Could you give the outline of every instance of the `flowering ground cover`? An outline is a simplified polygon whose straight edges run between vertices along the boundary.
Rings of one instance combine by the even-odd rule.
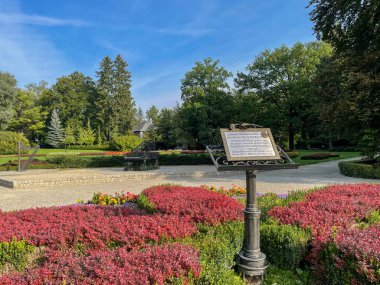
[[[307,194],[302,201],[292,203],[287,207],[275,207],[267,213],[281,223],[298,226],[302,228],[310,228],[312,233],[312,249],[308,258],[317,271],[320,277],[328,277],[331,284],[346,284],[345,281],[350,280],[356,284],[380,284],[380,219],[370,222],[370,217],[377,216],[380,209],[380,184],[357,184],[355,185],[335,185]]]
[[[173,215],[164,215],[160,214],[148,215],[142,210],[125,207],[74,206],[66,206],[62,207],[57,207],[30,209],[21,211],[0,213],[0,241],[9,241],[16,237],[18,241],[23,239],[35,246],[47,246],[55,249],[66,248],[72,248],[79,244],[95,249],[103,249],[115,244],[123,246],[128,249],[137,249],[150,242],[157,242],[162,239],[179,238],[187,236],[196,232],[195,224],[187,217],[180,217]]]
[[[243,201],[229,196],[237,189],[219,189],[215,187],[186,187],[171,185],[162,185],[147,189],[137,197],[123,193],[112,195],[95,194],[88,204],[59,207],[33,209],[11,212],[0,212],[0,285],[35,284],[187,284],[244,285],[243,279],[233,270],[236,254],[241,250],[243,238]],[[380,268],[380,202],[380,185],[359,184],[355,185],[339,185],[282,195],[268,194],[258,196],[258,203],[262,210],[261,223],[261,248],[271,263],[263,285],[281,284],[286,285],[301,284],[379,284]]]
[[[145,251],[129,251],[126,247],[117,248],[116,250],[92,251],[84,256],[79,254],[74,251],[50,251],[45,255],[47,259],[42,267],[30,269],[23,273],[10,274],[6,274],[0,277],[0,285],[7,285],[51,284],[79,284],[136,285],[163,284],[168,280],[175,278],[183,278],[191,272],[194,277],[199,276],[201,269],[198,259],[198,252],[191,247],[179,244],[155,246],[146,249]]]
[[[188,187],[168,185],[162,185],[149,188],[143,191],[142,195],[147,197],[153,208],[163,213],[184,217],[189,217],[194,221],[198,223],[203,223],[211,225],[215,225],[221,223],[232,220],[242,220],[243,216],[243,205],[237,201],[226,196],[220,193],[210,191],[200,187]]]

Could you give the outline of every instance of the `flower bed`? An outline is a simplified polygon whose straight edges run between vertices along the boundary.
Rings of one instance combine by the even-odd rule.
[[[92,248],[105,248],[113,244],[122,245],[128,249],[134,249],[142,247],[147,243],[152,242],[157,242],[163,239],[184,237],[192,234],[196,232],[196,228],[193,222],[187,217],[182,217],[157,214],[151,215],[147,215],[144,211],[125,207],[72,206],[67,206],[63,207],[39,208],[6,213],[1,213],[0,218],[0,241],[10,241],[15,237],[19,240],[24,239],[31,244],[37,246],[48,246],[52,248],[74,247],[78,244],[82,244],[87,247]]]
[[[317,270],[319,277],[326,278],[334,278],[331,276],[325,276],[327,270],[324,258],[322,254],[326,246],[333,244],[337,247],[337,252],[334,252],[335,257],[328,256],[327,259],[334,259],[334,267],[350,272],[350,279],[354,274],[349,271],[359,272],[360,277],[354,280],[364,279],[366,283],[375,282],[380,282],[380,252],[378,246],[378,242],[380,230],[380,225],[376,224],[364,230],[359,228],[359,223],[366,220],[368,215],[373,211],[380,211],[380,184],[359,184],[355,185],[339,185],[331,186],[321,190],[313,192],[305,196],[304,201],[290,203],[289,207],[275,207],[269,211],[269,215],[277,219],[283,224],[289,224],[298,226],[305,229],[310,228],[313,234],[312,245],[313,246],[308,258],[312,264]],[[354,268],[349,267],[345,262],[352,259],[355,260],[349,264],[355,264]],[[342,258],[335,258],[339,256]]]
[[[201,268],[198,259],[198,252],[189,246],[177,244],[147,248],[144,252],[136,251],[129,252],[127,248],[122,247],[112,251],[95,251],[91,252],[87,255],[80,255],[72,251],[65,252],[61,251],[51,251],[46,254],[47,260],[42,267],[35,269],[31,269],[21,274],[7,274],[0,277],[0,284],[14,285],[43,284],[123,284],[137,285],[163,284],[173,278],[187,277],[190,273],[195,277],[199,276]]]
[[[166,214],[170,214],[182,217],[189,217],[194,221],[198,223],[204,223],[214,225],[232,220],[242,220],[243,216],[243,205],[237,201],[219,193],[210,191],[200,187],[188,187],[167,185],[165,186],[158,186],[146,189],[142,194],[146,196],[155,209]]]

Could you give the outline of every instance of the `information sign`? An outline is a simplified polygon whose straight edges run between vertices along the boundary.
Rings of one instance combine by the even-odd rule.
[[[229,161],[258,160],[276,160],[281,159],[273,139],[271,132],[269,128],[253,128],[251,129],[220,129],[223,142],[227,157]]]

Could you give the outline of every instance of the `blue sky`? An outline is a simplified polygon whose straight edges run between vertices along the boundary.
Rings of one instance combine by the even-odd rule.
[[[43,80],[53,83],[57,77],[79,71],[94,78],[100,61],[106,54],[113,58],[119,53],[127,60],[132,76],[132,91],[137,105],[145,110],[154,104],[159,107],[173,107],[180,98],[180,82],[186,72],[191,69],[195,62],[208,57],[219,59],[224,67],[235,74],[243,70],[262,50],[276,48],[283,44],[291,45],[298,41],[307,42],[315,40],[306,7],[308,1],[298,0],[132,0],[0,0],[0,70],[10,72],[16,76],[20,88],[28,83]]]

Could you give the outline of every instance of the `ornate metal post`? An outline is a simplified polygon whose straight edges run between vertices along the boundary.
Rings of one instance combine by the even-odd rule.
[[[260,211],[257,204],[256,181],[256,171],[252,170],[246,170],[246,180],[247,196],[246,207],[244,211],[244,220],[245,224],[244,241],[243,249],[239,254],[237,265],[238,270],[242,273],[247,284],[262,284],[264,274],[268,265],[265,254],[260,251]]]

